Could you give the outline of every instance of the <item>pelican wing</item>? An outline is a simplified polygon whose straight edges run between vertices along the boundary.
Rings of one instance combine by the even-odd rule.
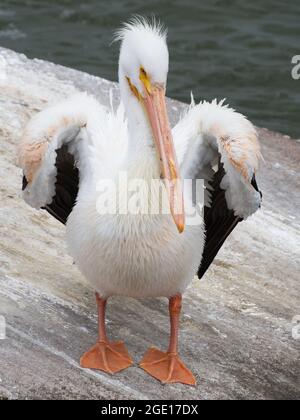
[[[198,273],[199,279],[204,275],[227,238],[240,221],[247,219],[250,215],[257,211],[261,204],[262,195],[258,188],[255,176],[262,158],[256,130],[252,124],[242,115],[214,100],[212,103],[203,102],[196,106],[192,104],[188,111],[173,130],[174,140],[179,161],[181,165],[182,175],[185,179],[204,179],[206,187],[204,209],[204,218],[206,233],[206,243]]]
[[[23,171],[23,197],[28,204],[37,209],[43,208],[61,222],[65,224],[76,202],[80,186],[85,179],[92,179],[95,165],[92,158],[95,154],[95,138],[100,131],[99,122],[104,122],[107,111],[93,98],[84,94],[79,94],[56,106],[46,109],[38,114],[30,121],[25,130],[19,150],[19,163]]]

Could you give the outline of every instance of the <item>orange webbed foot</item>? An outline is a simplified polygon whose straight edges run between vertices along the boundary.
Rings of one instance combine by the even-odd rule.
[[[85,368],[101,370],[107,373],[114,374],[127,368],[133,365],[133,361],[130,356],[126,347],[123,342],[99,342],[94,346],[87,352],[81,357],[80,362],[81,367]]]
[[[185,365],[180,359],[178,355],[174,353],[166,353],[159,350],[155,348],[150,348],[146,353],[143,359],[140,364],[140,367],[152,376],[163,383],[167,384],[170,383],[180,383],[188,385],[195,386],[196,384],[196,380],[193,374]]]

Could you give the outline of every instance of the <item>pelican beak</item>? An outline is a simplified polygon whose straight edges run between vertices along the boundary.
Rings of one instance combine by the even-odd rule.
[[[179,232],[182,233],[185,227],[185,218],[183,194],[179,168],[175,151],[167,110],[165,92],[165,88],[160,85],[152,86],[145,72],[141,72],[140,78],[144,85],[145,91],[141,99],[143,103],[149,119],[161,165],[162,178],[164,179],[169,198],[171,213]]]

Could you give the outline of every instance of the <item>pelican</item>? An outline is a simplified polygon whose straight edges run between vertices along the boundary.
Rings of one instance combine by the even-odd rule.
[[[121,27],[116,36],[120,43],[119,70],[120,104],[116,110],[102,105],[91,95],[80,93],[35,115],[25,128],[19,151],[20,166],[23,170],[23,197],[28,204],[37,209],[44,209],[66,226],[66,238],[70,254],[83,275],[96,292],[99,337],[96,344],[80,358],[82,368],[96,369],[113,374],[131,366],[133,362],[124,342],[111,342],[106,334],[105,317],[107,299],[113,296],[128,296],[136,298],[164,297],[169,299],[170,324],[170,343],[166,353],[154,347],[147,350],[140,364],[143,370],[161,382],[196,385],[195,377],[180,358],[178,351],[178,336],[183,294],[196,274],[202,278],[228,236],[238,224],[258,210],[261,204],[261,196],[255,177],[262,157],[255,127],[243,116],[219,101],[192,103],[174,128],[170,128],[165,97],[169,62],[166,31],[161,24],[136,17]],[[194,181],[203,179],[205,184],[188,189],[183,186],[185,179]],[[194,192],[204,191],[204,202],[196,201]],[[128,183],[137,181],[139,188],[129,190]],[[160,206],[166,196],[168,206]],[[119,181],[126,176],[127,183]],[[148,209],[158,208],[155,212]]]

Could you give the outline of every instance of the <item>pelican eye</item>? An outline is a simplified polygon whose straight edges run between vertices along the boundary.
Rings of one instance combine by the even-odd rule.
[[[140,75],[139,77],[144,86],[146,90],[149,95],[152,93],[152,87],[150,79],[147,73],[143,67],[140,67]]]
[[[142,67],[140,67],[140,73],[145,75],[146,77],[147,74],[144,68]]]

